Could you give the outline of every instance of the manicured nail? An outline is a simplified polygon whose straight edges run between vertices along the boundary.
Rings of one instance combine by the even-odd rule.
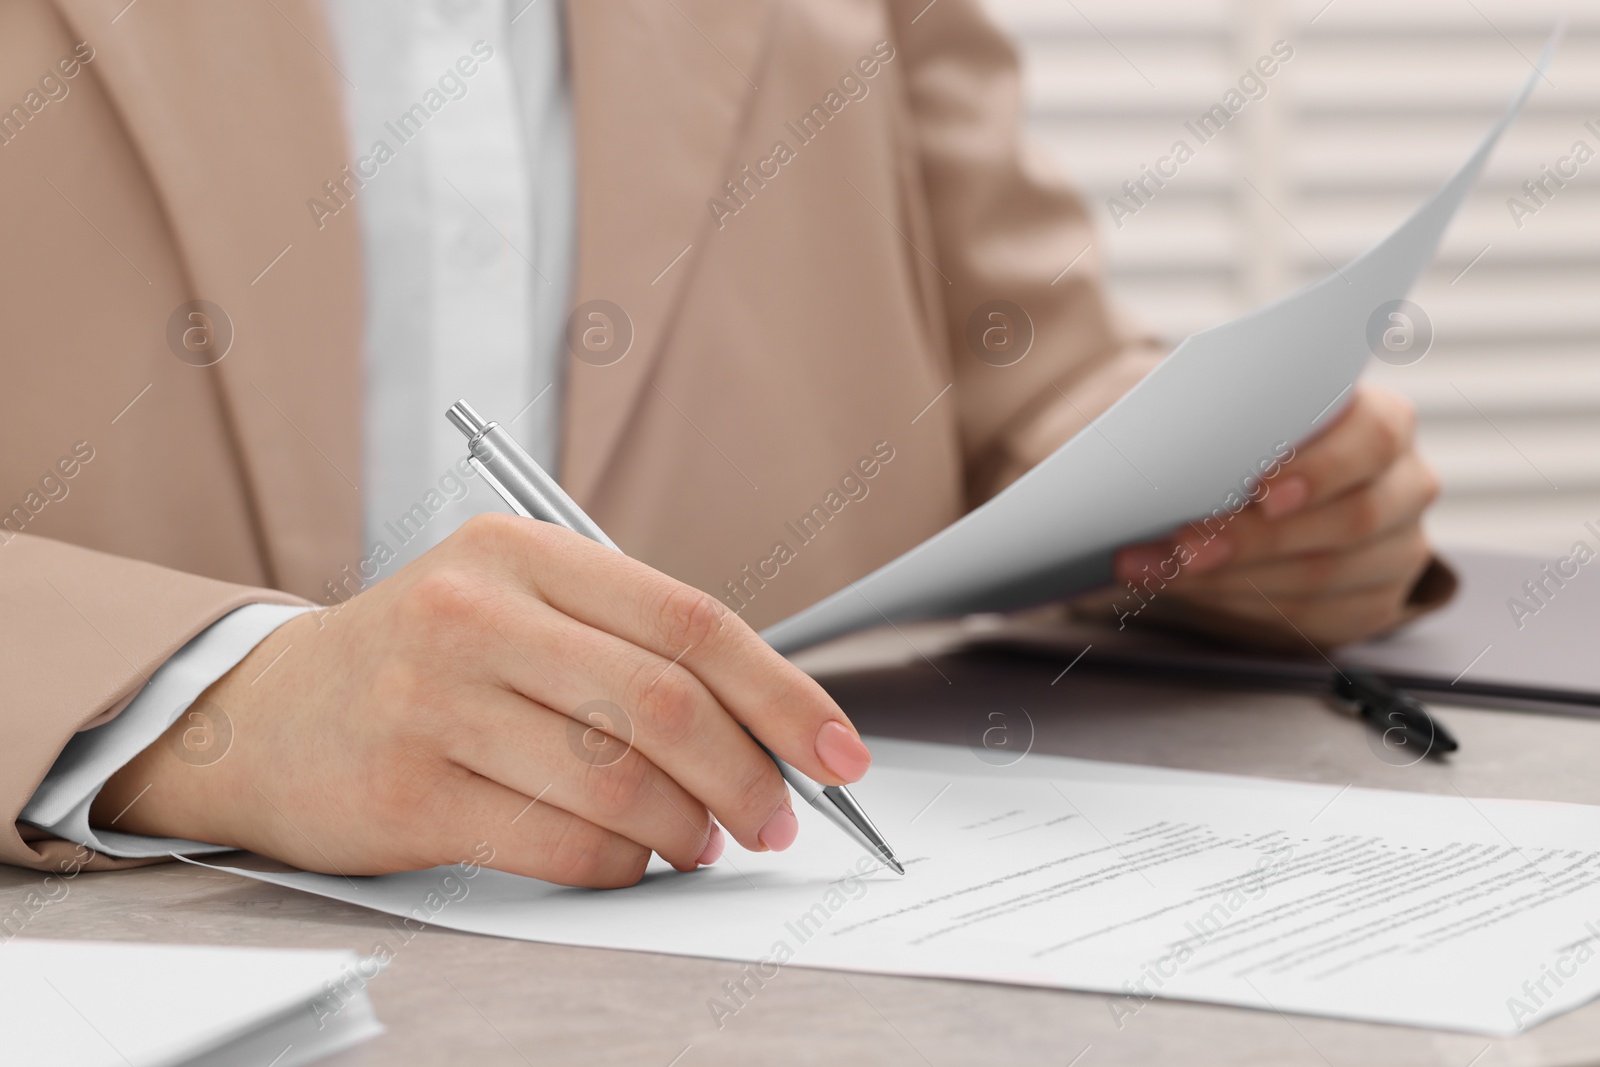
[[[713,864],[723,853],[725,841],[723,830],[713,821],[707,844],[698,858],[697,863],[702,866]]]
[[[786,800],[773,814],[758,833],[758,839],[771,851],[782,851],[791,846],[798,834],[798,821]]]
[[[1192,550],[1194,554],[1184,569],[1191,574],[1200,574],[1215,569],[1227,561],[1233,555],[1233,546],[1231,541],[1225,537],[1216,537],[1210,541],[1201,543]]]
[[[815,748],[819,758],[826,768],[845,782],[855,782],[865,775],[871,763],[870,752],[855,732],[837,721],[829,721],[822,726],[817,735]]]
[[[1310,484],[1304,477],[1296,475],[1287,477],[1275,483],[1269,483],[1268,492],[1261,500],[1259,506],[1268,519],[1276,519],[1286,516],[1296,511],[1306,504],[1310,497]]]

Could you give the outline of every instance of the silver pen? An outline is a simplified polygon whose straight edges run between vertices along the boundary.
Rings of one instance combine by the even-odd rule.
[[[459,400],[445,415],[467,437],[471,464],[518,515],[560,525],[616,550],[618,546],[497,423],[484,420],[465,400]],[[759,739],[755,739],[775,764],[792,790],[898,875],[906,873],[892,849],[846,787],[821,785],[774,755]]]

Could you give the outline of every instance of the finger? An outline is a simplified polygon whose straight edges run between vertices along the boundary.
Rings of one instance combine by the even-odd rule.
[[[1280,518],[1323,503],[1375,478],[1411,448],[1416,418],[1413,405],[1402,395],[1367,385],[1357,385],[1352,402],[1332,424],[1298,448],[1296,454],[1273,479],[1267,479],[1267,492],[1257,506],[1267,518]]]
[[[1419,522],[1411,524],[1366,543],[1341,550],[1312,552],[1224,569],[1183,581],[1182,594],[1193,597],[1248,593],[1253,588],[1270,597],[1333,597],[1389,587],[1409,590],[1431,559],[1431,548]]]
[[[1208,587],[1217,578],[1270,561],[1292,561],[1322,552],[1339,555],[1419,524],[1420,517],[1439,492],[1439,481],[1429,466],[1415,453],[1408,453],[1376,480],[1310,510],[1273,521],[1255,508],[1245,508],[1230,516],[1225,526],[1213,518],[1192,524],[1161,540],[1120,548],[1114,559],[1114,573],[1119,580],[1132,583],[1154,582],[1164,589],[1171,582],[1184,589]]]
[[[487,687],[473,699],[473,729],[454,732],[447,741],[446,754],[456,763],[542,803],[559,808],[635,842],[662,856],[677,869],[687,871],[714,861],[720,853],[721,836],[706,809],[632,745],[500,688]]]
[[[537,803],[529,807],[531,797],[464,769],[457,788],[434,792],[425,813],[419,813],[409,829],[431,864],[469,863],[561,885],[594,888],[617,888],[635,884],[642,877],[650,859],[650,849],[552,805]]]
[[[618,751],[631,745],[710,812],[743,846],[753,851],[783,850],[793,842],[798,826],[786,786],[776,766],[693,673],[654,653],[578,621],[534,598],[486,591],[480,595],[479,610],[498,632],[500,654],[489,662],[494,673],[489,680],[574,720],[578,732],[594,729],[619,739]]]
[[[1233,527],[1223,535],[1231,544],[1232,563],[1241,563],[1295,556],[1313,552],[1343,550],[1379,539],[1399,529],[1417,524],[1440,490],[1437,477],[1421,457],[1414,452],[1407,454],[1372,481],[1318,506],[1273,522],[1261,515],[1242,512]]]
[[[1131,583],[1154,581],[1164,584],[1181,578],[1185,583],[1230,561],[1234,555],[1233,541],[1202,525],[1192,524],[1162,539],[1123,547],[1114,555],[1113,570],[1118,580]],[[1240,511],[1239,516],[1247,515],[1249,511]]]
[[[561,527],[496,515],[470,533],[480,550],[504,560],[528,589],[562,613],[677,664],[695,675],[732,717],[749,728],[779,756],[824,785],[858,781],[870,764],[870,755],[844,713],[817,683],[776,653],[745,623],[715,598]]]
[[[1190,523],[1167,539],[1125,547],[1115,556],[1115,574],[1123,581],[1177,582],[1186,589],[1205,575],[1269,560],[1284,560],[1316,552],[1342,552],[1414,525],[1438,495],[1438,478],[1417,453],[1407,453],[1375,481],[1306,512],[1274,521],[1249,506],[1226,519],[1226,525],[1209,518],[1202,523]]]

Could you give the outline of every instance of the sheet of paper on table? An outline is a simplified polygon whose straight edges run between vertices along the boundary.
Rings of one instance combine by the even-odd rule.
[[[381,961],[367,961],[348,951],[292,950],[106,942],[15,939],[0,943],[0,1025],[8,1064],[70,1064],[76,1067],[216,1067],[238,1064],[302,1067],[382,1033],[365,991],[365,981],[377,973]]]
[[[1224,508],[1240,509],[1262,470],[1339,413],[1395,311],[1432,260],[1442,236],[1496,144],[1550,65],[1559,30],[1505,114],[1454,176],[1383,241],[1329,277],[1266,307],[1191,336],[1119,401],[996,497],[879,569],[766,630],[762,636],[785,654],[840,635],[883,623],[1004,610],[1036,604],[1111,581],[1111,555],[1119,546],[1161,535]]]
[[[803,829],[795,846],[781,855],[733,850],[715,865],[687,875],[656,865],[636,888],[605,892],[565,889],[479,867],[470,856],[456,866],[376,878],[224,870],[452,929],[531,940],[747,961],[740,995],[708,982],[704,998],[712,1016],[736,1012],[788,966],[972,979],[1109,993],[1111,1012],[1125,1018],[1156,996],[1500,1035],[1511,1034],[1600,995],[1600,808],[1377,791],[1085,762],[1033,754],[1011,767],[989,767],[968,749],[874,741],[880,763],[854,791],[901,853],[909,872],[902,878],[881,869],[807,807],[798,807]]]

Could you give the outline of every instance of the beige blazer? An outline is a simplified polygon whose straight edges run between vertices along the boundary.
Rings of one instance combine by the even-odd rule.
[[[567,32],[577,121],[578,259],[573,305],[608,300],[623,338],[586,316],[574,331],[564,415],[562,482],[633,556],[725,598],[758,627],[791,613],[928,537],[1038,460],[1133,384],[1158,358],[1117,324],[1103,296],[1083,204],[1019,144],[1016,56],[975,0],[606,0],[571,0]],[[355,192],[336,216],[307,206],[346,174],[338,61],[316,0],[12,0],[0,5],[0,345],[0,860],[45,868],[69,863],[76,850],[14,820],[72,733],[119,710],[166,657],[218,617],[247,602],[326,601],[370,553],[360,542],[361,282]]]

